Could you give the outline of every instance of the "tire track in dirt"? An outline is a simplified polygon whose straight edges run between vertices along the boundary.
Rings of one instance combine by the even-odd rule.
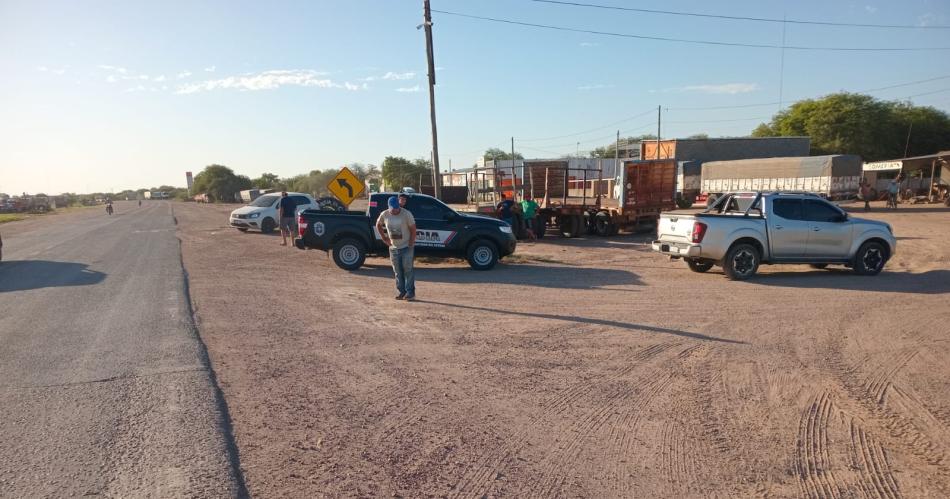
[[[507,444],[479,457],[466,469],[449,497],[482,497],[487,484],[497,476],[501,465],[520,453],[528,444],[532,433],[544,427],[551,427],[553,421],[575,406],[577,402],[590,394],[591,386],[597,384],[601,385],[617,382],[661,354],[682,344],[680,341],[668,341],[647,347],[632,355],[627,366],[610,374],[576,383],[540,406],[540,410],[522,430],[507,440]],[[586,417],[574,423],[569,429],[590,429],[601,426],[607,419],[602,417],[615,407],[610,403],[622,395],[622,390],[616,390],[609,393],[601,406],[588,413]],[[574,449],[581,441],[576,432],[570,443],[570,450]],[[534,484],[540,483],[543,479],[543,475],[536,477]],[[554,468],[548,467],[549,472]],[[598,418],[603,420],[598,423]]]
[[[858,484],[868,497],[886,499],[896,499],[902,497],[896,480],[893,475],[885,450],[860,424],[853,416],[849,421],[850,433],[850,446],[854,467],[859,468],[861,479]]]
[[[816,396],[802,413],[800,418],[798,440],[796,446],[796,472],[798,476],[801,490],[804,496],[818,499],[842,497],[841,485],[838,479],[831,470],[832,465],[829,450],[828,426],[833,407],[830,395],[825,391]]]
[[[935,472],[945,479],[950,477],[950,468],[946,465],[947,450],[950,446],[950,431],[942,420],[935,415],[906,387],[899,385],[895,379],[900,370],[916,356],[919,350],[915,349],[908,351],[899,351],[878,364],[869,376],[862,376],[858,369],[848,367],[840,357],[832,359],[832,368],[849,394],[877,419],[895,443],[928,465]],[[941,490],[948,493],[945,485]]]

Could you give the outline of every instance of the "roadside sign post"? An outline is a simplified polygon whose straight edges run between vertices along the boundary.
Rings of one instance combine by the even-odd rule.
[[[328,190],[347,207],[358,197],[365,191],[365,185],[354,173],[344,166],[339,173],[332,179],[327,186]]]

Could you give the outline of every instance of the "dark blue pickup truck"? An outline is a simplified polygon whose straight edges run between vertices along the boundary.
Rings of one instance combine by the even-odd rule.
[[[474,270],[487,270],[493,268],[500,258],[512,254],[516,247],[516,240],[509,225],[497,219],[478,215],[459,213],[435,198],[424,194],[408,193],[406,209],[413,214],[417,226],[416,253],[434,256],[464,257]],[[298,228],[300,237],[295,243],[299,249],[318,249],[331,252],[336,265],[346,270],[354,270],[362,266],[368,254],[388,256],[388,251],[375,228],[375,224],[381,212],[387,208],[388,199],[400,193],[372,193],[366,212],[352,211],[328,211],[308,209],[298,215]]]

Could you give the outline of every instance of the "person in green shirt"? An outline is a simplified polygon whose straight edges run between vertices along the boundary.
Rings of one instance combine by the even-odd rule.
[[[536,239],[535,232],[537,230],[535,226],[537,221],[536,216],[537,210],[539,206],[536,201],[533,200],[530,193],[525,193],[521,202],[521,206],[526,227],[526,231],[530,240]]]

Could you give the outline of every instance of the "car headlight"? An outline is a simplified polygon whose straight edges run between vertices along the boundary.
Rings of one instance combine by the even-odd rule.
[[[249,215],[249,218],[254,219],[259,218],[260,216],[260,212],[254,212]]]
[[[500,231],[504,233],[511,234],[512,234],[512,229],[510,226],[504,225],[506,226],[499,226]]]

